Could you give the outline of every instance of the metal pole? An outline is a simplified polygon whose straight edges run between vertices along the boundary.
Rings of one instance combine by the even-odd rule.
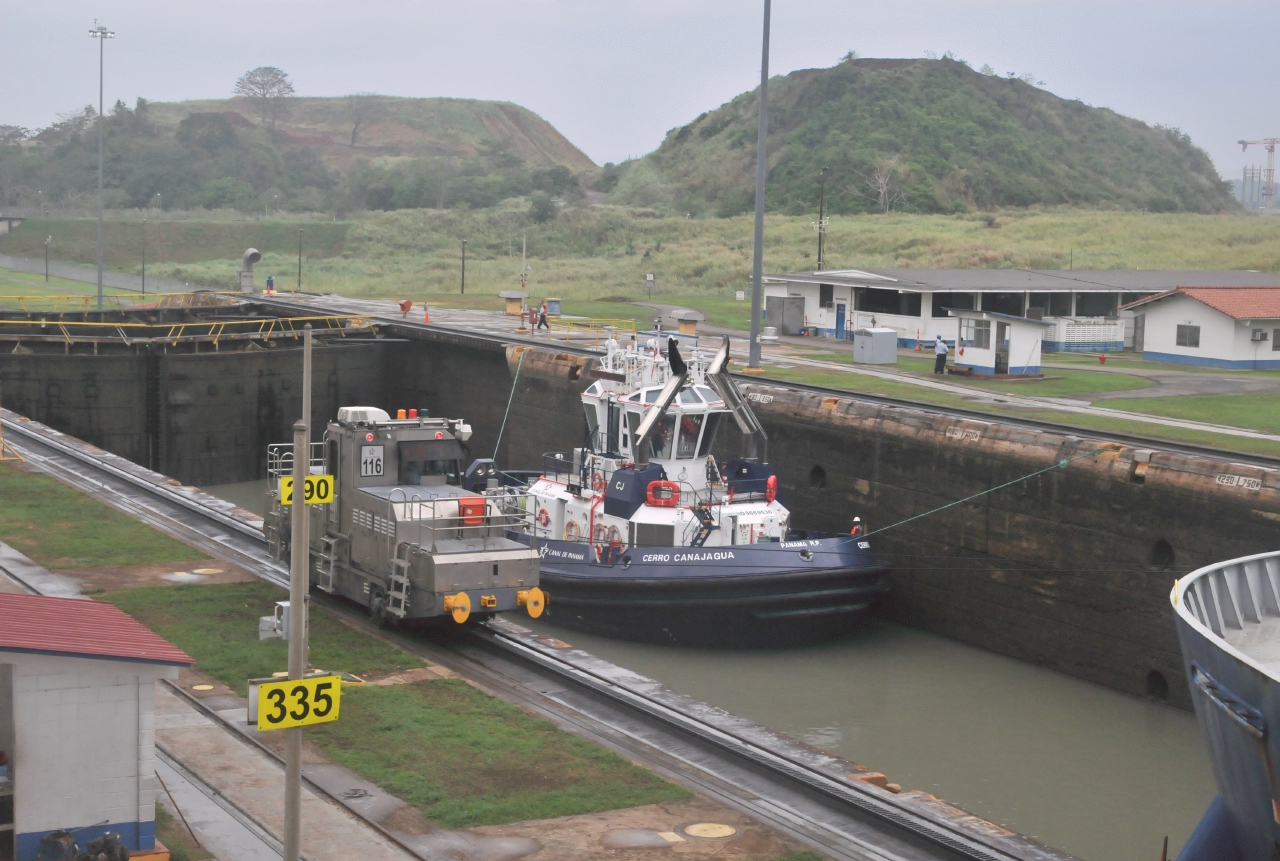
[[[46,238],[44,242],[45,272],[45,282],[49,283],[49,247],[51,240],[51,235],[48,230],[48,209],[44,208],[44,222]]]
[[[297,284],[296,291],[301,291],[302,281],[302,247],[304,228],[299,228],[298,253],[298,265]]]
[[[145,295],[145,278],[146,256],[146,231],[145,227],[147,221],[144,217],[142,221],[142,263],[141,286],[141,292]]]
[[[767,94],[771,0],[764,0],[761,79],[759,102],[759,123],[757,147],[756,190],[753,248],[751,320],[748,367],[756,370],[760,367],[760,345],[759,340],[761,324],[763,249],[767,130]]]
[[[311,349],[311,332],[309,324],[304,331],[303,379],[302,384],[303,400],[302,417],[294,425],[293,471],[294,497],[292,516],[288,658],[289,679],[302,679],[305,673],[307,622],[306,616],[309,572],[309,524],[303,490],[310,463]],[[286,730],[286,766],[284,848],[283,861],[299,861],[300,847],[301,766],[304,729],[295,727]]]
[[[104,104],[104,58],[105,42],[107,37],[105,28],[99,27],[96,31],[100,46],[100,88],[99,111],[97,119],[98,133],[98,176],[97,201],[97,310],[103,310],[103,253],[104,239],[103,216],[104,134],[103,116]]]
[[[465,274],[466,252],[467,241],[462,239],[462,254],[461,277],[461,294],[465,295]]]
[[[825,193],[825,174],[828,169],[824,166],[820,172],[820,209],[818,223],[818,240],[817,263],[817,270],[821,272],[824,268],[824,252],[825,226],[824,215]]]

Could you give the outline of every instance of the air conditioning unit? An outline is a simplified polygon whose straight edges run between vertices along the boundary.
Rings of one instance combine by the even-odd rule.
[[[1256,342],[1264,342],[1268,340],[1268,335],[1265,329],[1252,329],[1251,341]]]

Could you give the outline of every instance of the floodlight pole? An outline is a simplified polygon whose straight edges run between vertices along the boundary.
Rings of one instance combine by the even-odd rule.
[[[141,293],[145,294],[146,255],[146,225],[147,221],[144,217],[142,221],[142,260],[141,283]]]
[[[764,0],[761,79],[759,101],[759,123],[757,147],[756,191],[753,248],[752,285],[752,302],[748,368],[759,369],[761,349],[759,339],[761,327],[763,248],[767,129],[767,94],[771,0]]]
[[[103,118],[104,102],[104,58],[105,40],[115,37],[115,33],[98,24],[95,18],[95,28],[89,31],[90,36],[99,40],[100,50],[100,89],[99,108],[97,120],[98,134],[97,242],[97,310],[102,311],[103,307],[103,249],[104,243],[103,220],[104,130]]]
[[[311,379],[312,331],[308,323],[304,329],[302,397],[302,418],[294,423],[293,470],[293,499],[291,533],[290,595],[288,635],[288,676],[292,681],[304,678],[307,649],[307,601],[309,581],[309,520],[304,490],[310,462]],[[283,861],[299,861],[300,846],[301,765],[303,741],[303,727],[286,728],[286,766],[284,846]]]
[[[298,260],[297,283],[296,291],[300,292],[302,285],[302,248],[304,228],[299,228],[298,249]]]
[[[466,253],[467,240],[463,239],[462,242],[461,276],[461,288],[460,292],[463,296],[465,293],[465,275]]]

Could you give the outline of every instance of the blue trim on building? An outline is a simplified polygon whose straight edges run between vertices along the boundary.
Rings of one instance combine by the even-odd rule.
[[[1042,344],[1042,352],[1121,352],[1124,348],[1124,341],[1108,342],[1091,342],[1069,343],[1044,340]]]
[[[963,364],[957,362],[955,366],[971,369],[975,374],[996,375],[994,366],[987,367]],[[1018,367],[1010,367],[1008,373],[1016,375],[1023,374],[1040,374],[1041,370],[1040,366],[1022,366]]]
[[[1163,353],[1151,351],[1144,351],[1143,358],[1150,361],[1234,370],[1275,370],[1280,369],[1280,358],[1260,360],[1230,360],[1188,355]]]
[[[94,825],[80,829],[69,829],[83,851],[88,843],[105,833],[113,831],[119,833],[124,844],[132,851],[147,851],[155,849],[155,820],[148,821],[111,823],[100,825]],[[40,843],[43,838],[58,829],[44,831],[20,833],[16,835],[17,861],[36,861],[40,851]]]

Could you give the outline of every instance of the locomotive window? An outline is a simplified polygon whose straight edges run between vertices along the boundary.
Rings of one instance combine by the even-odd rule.
[[[686,459],[694,457],[696,452],[698,439],[704,419],[703,415],[686,415],[679,416],[679,434],[676,457],[680,459]]]
[[[397,483],[404,485],[460,485],[462,472],[460,465],[463,454],[461,446],[456,440],[416,440],[401,442],[399,446],[399,465]]]

